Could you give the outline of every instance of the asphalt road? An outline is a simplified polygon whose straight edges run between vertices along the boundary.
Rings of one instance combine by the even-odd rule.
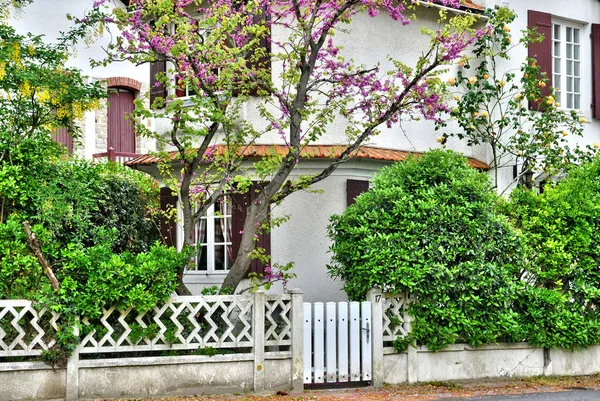
[[[567,391],[547,393],[542,393],[518,395],[487,396],[472,398],[445,398],[446,401],[507,401],[600,401],[600,391],[586,390],[575,390],[573,391]]]

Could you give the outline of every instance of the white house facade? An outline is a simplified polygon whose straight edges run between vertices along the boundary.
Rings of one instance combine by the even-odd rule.
[[[326,266],[330,260],[327,226],[331,215],[342,213],[358,194],[368,188],[370,178],[383,166],[406,157],[409,153],[422,152],[442,146],[435,139],[441,134],[435,131],[433,123],[426,121],[403,121],[401,125],[383,129],[355,159],[342,165],[328,178],[314,186],[315,191],[294,193],[271,211],[272,216],[289,216],[289,221],[273,229],[269,236],[261,240],[275,263],[294,262],[297,276],[287,286],[303,289],[307,301],[332,301],[346,299],[341,283],[334,281],[328,276]],[[528,50],[522,47],[514,50],[501,68],[516,71],[527,56],[536,56],[542,68],[552,79],[552,85],[560,88],[560,103],[564,108],[577,110],[586,120],[583,137],[572,140],[581,146],[600,142],[600,24],[600,2],[596,0],[508,0],[472,0],[458,11],[480,13],[486,7],[507,6],[515,10],[518,17],[510,28],[516,42],[521,30],[533,26],[546,35],[545,40]],[[128,106],[119,106],[120,119],[111,119],[111,101],[129,103],[133,98],[144,96],[151,86],[151,79],[147,65],[137,66],[125,63],[113,64],[103,68],[91,69],[87,59],[100,57],[106,41],[101,41],[88,48],[82,45],[77,50],[73,64],[95,79],[104,79],[113,91],[108,106],[99,111],[87,113],[82,124],[85,135],[80,145],[74,145],[74,152],[87,158],[107,152],[108,148],[126,154],[145,154],[157,149],[154,142],[145,138],[122,139],[122,135],[129,135],[128,121],[121,118]],[[385,69],[388,54],[411,65],[428,45],[430,39],[420,34],[419,26],[436,27],[440,5],[422,3],[416,20],[407,26],[402,26],[384,14],[373,18],[366,15],[357,15],[348,27],[348,33],[335,36],[343,45],[346,54],[358,63],[369,65],[380,62]],[[206,217],[198,232],[205,244],[204,252],[199,258],[195,269],[188,271],[185,280],[195,294],[204,286],[220,284],[231,264],[230,254],[235,248],[236,212],[224,204],[214,206],[220,213]],[[14,23],[20,33],[29,31],[54,37],[68,25],[65,14],[83,14],[93,0],[71,0],[55,3],[50,10],[43,1],[34,1]],[[317,171],[325,162],[329,146],[346,143],[343,123],[332,125],[310,152],[322,152],[322,156],[301,160],[294,174],[298,176]],[[465,142],[451,138],[445,146],[467,156],[474,167],[487,170],[492,159],[490,150],[485,146],[469,147]],[[156,160],[149,156],[129,161],[130,166],[157,176]],[[277,135],[261,137],[255,144],[265,152],[281,144]],[[260,120],[251,100],[244,106],[243,115],[251,122]],[[510,184],[514,179],[512,167],[500,170],[500,187]],[[179,226],[171,243],[181,246],[182,231]],[[161,124],[150,120],[143,123],[151,127]],[[177,200],[164,198],[165,205]],[[273,37],[284,33],[273,30]]]

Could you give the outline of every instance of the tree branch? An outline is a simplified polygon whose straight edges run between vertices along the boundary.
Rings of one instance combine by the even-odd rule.
[[[27,220],[23,223],[27,238],[27,242],[29,247],[33,252],[41,265],[44,272],[50,281],[53,288],[57,293],[60,287],[57,279],[53,272],[51,267],[41,251],[36,235],[32,232],[30,224]]]

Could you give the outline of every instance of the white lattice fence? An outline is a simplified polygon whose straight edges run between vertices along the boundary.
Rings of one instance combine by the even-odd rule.
[[[57,319],[59,315],[44,308],[36,311],[32,302],[24,300],[0,300],[0,357],[38,356],[54,344],[54,335],[58,329]]]
[[[398,337],[403,337],[407,335],[410,330],[409,327],[410,323],[407,311],[409,300],[406,294],[395,294],[385,293],[383,297],[383,313],[382,317],[383,323],[383,337],[384,347],[390,349],[393,345],[393,341]]]
[[[130,308],[120,310],[113,308],[105,309],[102,318],[96,324],[101,326],[84,335],[81,341],[81,353],[120,352],[174,350],[193,350],[204,347],[223,348],[243,348],[252,347],[254,343],[254,335],[252,327],[253,299],[251,295],[245,296],[233,295],[231,296],[189,296],[173,297],[165,304],[145,313],[137,313]],[[86,326],[91,327],[92,322],[83,319],[82,332],[86,333]]]
[[[265,312],[265,346],[269,347],[276,346],[290,346],[292,343],[292,325],[291,321],[292,305],[292,297],[289,295],[271,295],[266,295]]]

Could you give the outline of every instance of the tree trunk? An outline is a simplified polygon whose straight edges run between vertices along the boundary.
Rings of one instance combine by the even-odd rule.
[[[180,196],[183,219],[184,231],[183,246],[195,246],[194,241],[194,231],[195,223],[193,220],[193,216],[192,205],[189,198],[189,189],[191,177],[185,172],[184,178],[179,192]],[[183,280],[184,272],[187,264],[178,267],[177,276],[177,286],[175,291],[179,295],[192,295],[191,291],[187,288]],[[189,262],[193,262],[194,256],[192,256]]]
[[[256,247],[255,235],[258,231],[261,225],[267,221],[270,209],[270,204],[268,199],[273,198],[266,193],[267,188],[262,190],[257,199],[248,209],[247,217],[244,223],[244,232],[242,236],[240,246],[235,261],[225,279],[221,288],[230,287],[235,290],[241,281],[246,275],[252,261],[248,256]]]

